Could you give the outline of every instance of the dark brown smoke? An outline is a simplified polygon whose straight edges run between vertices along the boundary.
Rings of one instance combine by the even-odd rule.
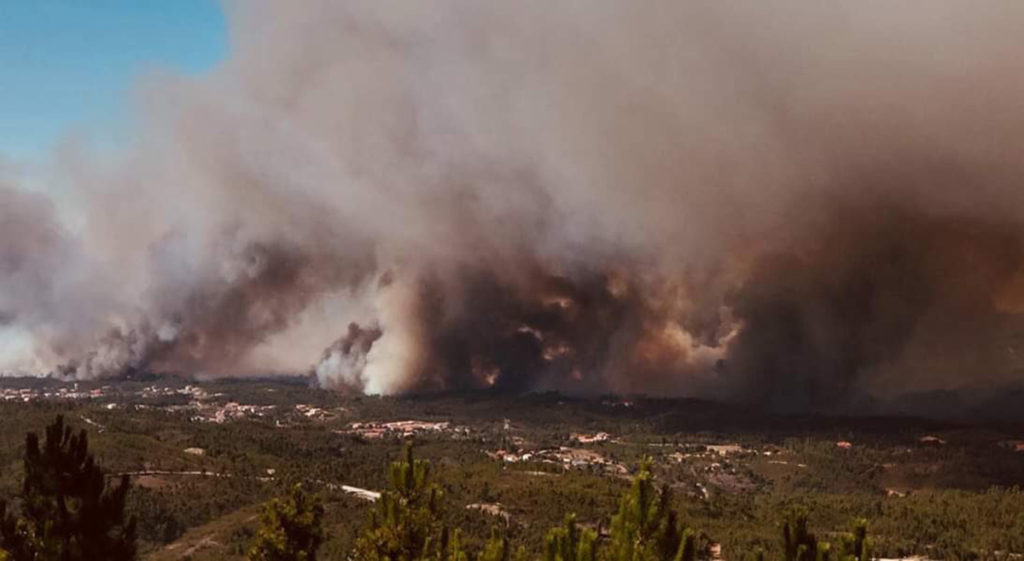
[[[926,8],[879,2],[759,6],[746,2],[574,2],[437,0],[403,4],[372,0],[227,1],[233,52],[216,70],[203,77],[150,76],[139,85],[140,112],[132,144],[115,157],[74,145],[54,155],[46,196],[11,187],[0,198],[0,370],[80,377],[112,376],[128,371],[174,371],[209,376],[314,372],[322,387],[377,393],[487,388],[512,393],[548,389],[584,394],[609,392],[707,396],[792,410],[827,410],[917,392],[1015,387],[1023,383],[1017,356],[1024,325],[1024,164],[1016,150],[1024,141],[1024,82],[1018,69],[1024,8],[1015,4],[933,2]]]
[[[744,327],[730,349],[724,376],[740,399],[769,403],[780,408],[801,410],[833,407],[867,395],[891,395],[923,388],[957,389],[1015,382],[1022,364],[1015,351],[1015,312],[999,308],[998,294],[1012,291],[1024,257],[1020,226],[957,215],[926,215],[914,209],[886,206],[860,205],[833,210],[831,225],[813,232],[787,250],[759,255],[744,286],[734,295],[734,312]]]

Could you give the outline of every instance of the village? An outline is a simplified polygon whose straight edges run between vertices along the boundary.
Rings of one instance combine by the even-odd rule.
[[[369,508],[388,487],[378,472],[413,442],[417,455],[434,462],[461,516],[512,526],[558,522],[561,501],[567,501],[588,525],[597,523],[593,513],[614,510],[613,500],[648,461],[659,486],[668,489],[713,536],[726,536],[713,514],[722,507],[741,514],[757,502],[805,496],[806,488],[835,490],[846,501],[870,501],[897,514],[901,508],[925,508],[935,487],[969,477],[994,477],[988,466],[997,465],[1010,475],[1024,457],[1024,438],[1012,432],[971,435],[937,425],[907,424],[898,434],[879,436],[867,430],[800,425],[776,431],[721,429],[716,421],[689,428],[675,428],[671,421],[693,404],[651,401],[636,397],[605,397],[589,400],[554,394],[527,395],[514,400],[458,394],[410,398],[350,395],[320,390],[292,380],[242,382],[169,378],[150,381],[59,382],[52,380],[0,379],[0,405],[14,411],[64,411],[73,426],[87,430],[105,450],[103,460],[114,475],[128,475],[140,495],[177,505],[177,492],[189,498],[176,507],[181,526],[212,522],[222,513],[220,504],[244,502],[301,474],[310,486],[349,508]],[[735,414],[735,409],[702,407],[701,414]],[[600,489],[598,506],[592,508],[587,489]],[[134,442],[146,442],[147,455],[135,454]],[[149,539],[162,540],[162,533],[149,529]],[[122,451],[111,453],[110,444],[118,442]],[[197,512],[191,504],[208,504]],[[230,531],[218,539],[231,541]],[[203,536],[218,530],[202,528]]]

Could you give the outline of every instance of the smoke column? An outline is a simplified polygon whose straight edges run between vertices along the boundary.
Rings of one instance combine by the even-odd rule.
[[[1002,387],[1022,383],[1019,337],[1024,324],[1024,143],[1023,4],[932,2],[925,7],[871,1],[843,4],[645,1],[307,0],[228,1],[233,55],[205,77],[150,76],[139,86],[140,109],[131,147],[111,159],[81,145],[54,154],[50,197],[26,192],[9,172],[0,187],[0,301],[0,371],[91,378],[150,370],[211,376],[312,372],[323,387],[379,393],[481,388],[705,396],[800,410],[916,391]]]

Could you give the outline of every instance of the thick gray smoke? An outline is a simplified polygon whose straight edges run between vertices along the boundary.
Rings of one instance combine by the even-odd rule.
[[[139,88],[142,108],[132,147],[113,159],[79,147],[56,156],[52,201],[11,188],[0,191],[0,331],[13,344],[0,345],[0,368],[85,378],[139,370],[221,375],[314,372],[322,386],[379,393],[468,388],[701,395],[796,408],[821,408],[856,397],[1019,384],[1018,336],[1024,294],[1024,76],[1019,70],[1024,4],[943,2],[901,7],[888,2],[822,3],[547,1],[240,0],[228,3],[233,53],[218,69],[201,78],[152,76]]]

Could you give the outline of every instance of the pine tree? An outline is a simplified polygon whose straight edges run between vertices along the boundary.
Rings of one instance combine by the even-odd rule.
[[[654,484],[650,458],[642,462],[639,474],[634,478],[631,489],[621,499],[619,509],[611,522],[611,539],[606,557],[607,561],[692,561],[696,556],[696,541],[693,532],[679,525],[677,514],[671,506],[671,494],[667,486],[658,491]]]
[[[544,544],[543,561],[596,561],[596,547],[597,535],[594,531],[579,528],[574,517],[570,515],[563,526],[556,527],[550,530],[546,536]]]
[[[870,561],[869,543],[867,536],[867,522],[863,519],[854,520],[853,531],[840,537],[839,547],[835,548],[828,542],[818,540],[815,535],[808,530],[808,510],[801,508],[795,508],[788,513],[782,525],[783,551],[783,561]]]
[[[8,505],[6,501],[0,501],[0,539],[2,539],[4,551],[6,558],[0,557],[1,561],[16,560],[29,560],[43,557],[36,552],[40,549],[31,529],[26,521],[18,518],[8,511]]]
[[[783,556],[783,561],[813,561],[813,557],[807,558],[808,552],[817,552],[817,539],[807,530],[808,512],[804,509],[794,509],[788,513],[782,524]]]
[[[435,554],[429,554],[422,559],[426,559],[440,561],[469,561],[469,557],[464,550],[461,543],[461,534],[459,530],[451,531],[446,527],[443,527],[441,531],[441,537],[439,546]]]
[[[511,546],[508,538],[500,536],[493,530],[492,534],[478,560],[479,561],[511,561]]]
[[[795,508],[788,513],[782,525],[783,549],[784,561],[827,561],[830,556],[830,547],[828,543],[819,543],[815,535],[808,530],[808,511],[803,508]]]
[[[317,551],[324,538],[323,521],[324,510],[319,497],[306,495],[300,486],[296,485],[292,488],[288,497],[281,499],[273,499],[265,505],[260,525],[248,554],[250,561],[315,561]]]
[[[862,518],[854,521],[853,526],[853,530],[850,534],[846,535],[841,538],[841,561],[870,561],[869,543],[867,536],[867,521]]]
[[[437,486],[430,483],[430,463],[414,458],[412,447],[407,445],[404,461],[392,463],[389,470],[390,489],[383,493],[371,515],[369,523],[357,540],[355,558],[365,561],[453,561],[465,559],[458,532],[450,533],[443,523],[441,506],[443,494]]]
[[[111,489],[106,489],[104,472],[98,467],[89,451],[86,431],[74,434],[70,427],[66,427],[62,415],[46,428],[44,441],[41,447],[37,434],[27,434],[24,462],[25,470],[20,519],[8,512],[6,503],[0,507],[0,536],[13,561],[90,561],[98,559],[113,561],[131,560],[136,558],[135,520],[125,516],[125,502],[129,488],[128,476],[122,477],[119,485]]]
[[[499,534],[496,530],[492,530],[491,536],[477,560],[478,561],[526,561],[527,557],[525,549],[521,546],[514,551],[508,538]]]

